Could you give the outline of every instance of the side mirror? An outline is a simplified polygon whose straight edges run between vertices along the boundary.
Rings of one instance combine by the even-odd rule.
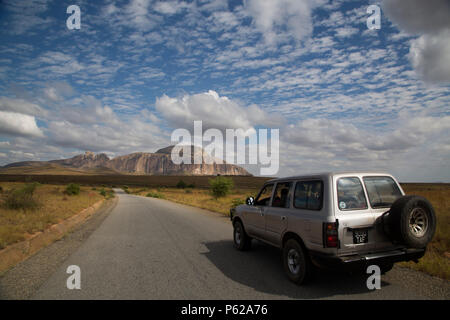
[[[254,205],[254,198],[252,197],[248,197],[246,200],[246,204],[252,206]]]

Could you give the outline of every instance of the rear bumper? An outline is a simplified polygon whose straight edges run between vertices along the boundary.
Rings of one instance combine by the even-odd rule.
[[[389,251],[377,252],[365,254],[359,254],[344,256],[330,256],[315,252],[310,252],[311,259],[317,264],[324,267],[341,268],[354,268],[365,267],[371,265],[377,265],[404,261],[419,260],[425,253],[425,249],[408,249],[398,249]]]

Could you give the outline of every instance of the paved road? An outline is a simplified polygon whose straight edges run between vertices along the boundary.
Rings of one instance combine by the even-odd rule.
[[[300,287],[289,282],[284,275],[279,251],[266,245],[257,243],[251,252],[237,252],[232,245],[232,228],[229,220],[222,216],[207,211],[176,204],[164,200],[128,195],[117,189],[119,200],[117,205],[94,232],[67,258],[33,295],[32,299],[272,299],[301,298],[376,299],[426,299],[431,298],[450,299],[449,283],[420,273],[397,267],[382,278],[382,290],[370,291],[365,287],[365,277],[320,271],[314,283]],[[81,290],[67,290],[66,285],[68,265],[78,265],[81,269]]]

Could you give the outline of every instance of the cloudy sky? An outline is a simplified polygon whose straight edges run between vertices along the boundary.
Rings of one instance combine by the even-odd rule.
[[[175,128],[193,129],[193,120],[202,120],[205,128],[280,128],[280,176],[330,170],[381,170],[390,172],[403,181],[450,181],[450,2],[446,0],[329,1],[325,0],[141,0],[110,1],[2,0],[0,7],[0,165],[22,160],[46,160],[70,157],[88,150],[115,156],[138,151],[153,152],[170,144],[170,135]],[[81,29],[69,30],[66,25],[68,6],[74,4],[81,8]],[[367,8],[374,3],[381,8],[381,29],[369,30]]]

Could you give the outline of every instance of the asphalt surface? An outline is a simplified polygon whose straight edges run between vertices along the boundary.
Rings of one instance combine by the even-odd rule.
[[[382,278],[382,289],[371,291],[367,289],[365,276],[325,271],[320,271],[312,283],[304,286],[298,286],[288,281],[283,272],[280,250],[254,241],[253,249],[248,252],[239,252],[233,248],[231,223],[226,217],[208,211],[172,203],[164,200],[128,195],[117,189],[118,202],[96,229],[57,266],[50,275],[48,270],[45,277],[40,276],[39,287],[23,298],[42,299],[270,299],[450,299],[450,282],[408,269],[396,267]],[[81,290],[68,290],[65,284],[69,276],[66,272],[68,265],[78,265],[81,270]],[[24,267],[19,265],[0,280],[12,286],[11,279],[21,278]],[[22,280],[21,288],[15,288],[16,292],[22,292],[26,284]],[[38,256],[32,259],[38,259],[36,263],[45,264]],[[9,296],[4,297],[17,298],[21,296]]]

